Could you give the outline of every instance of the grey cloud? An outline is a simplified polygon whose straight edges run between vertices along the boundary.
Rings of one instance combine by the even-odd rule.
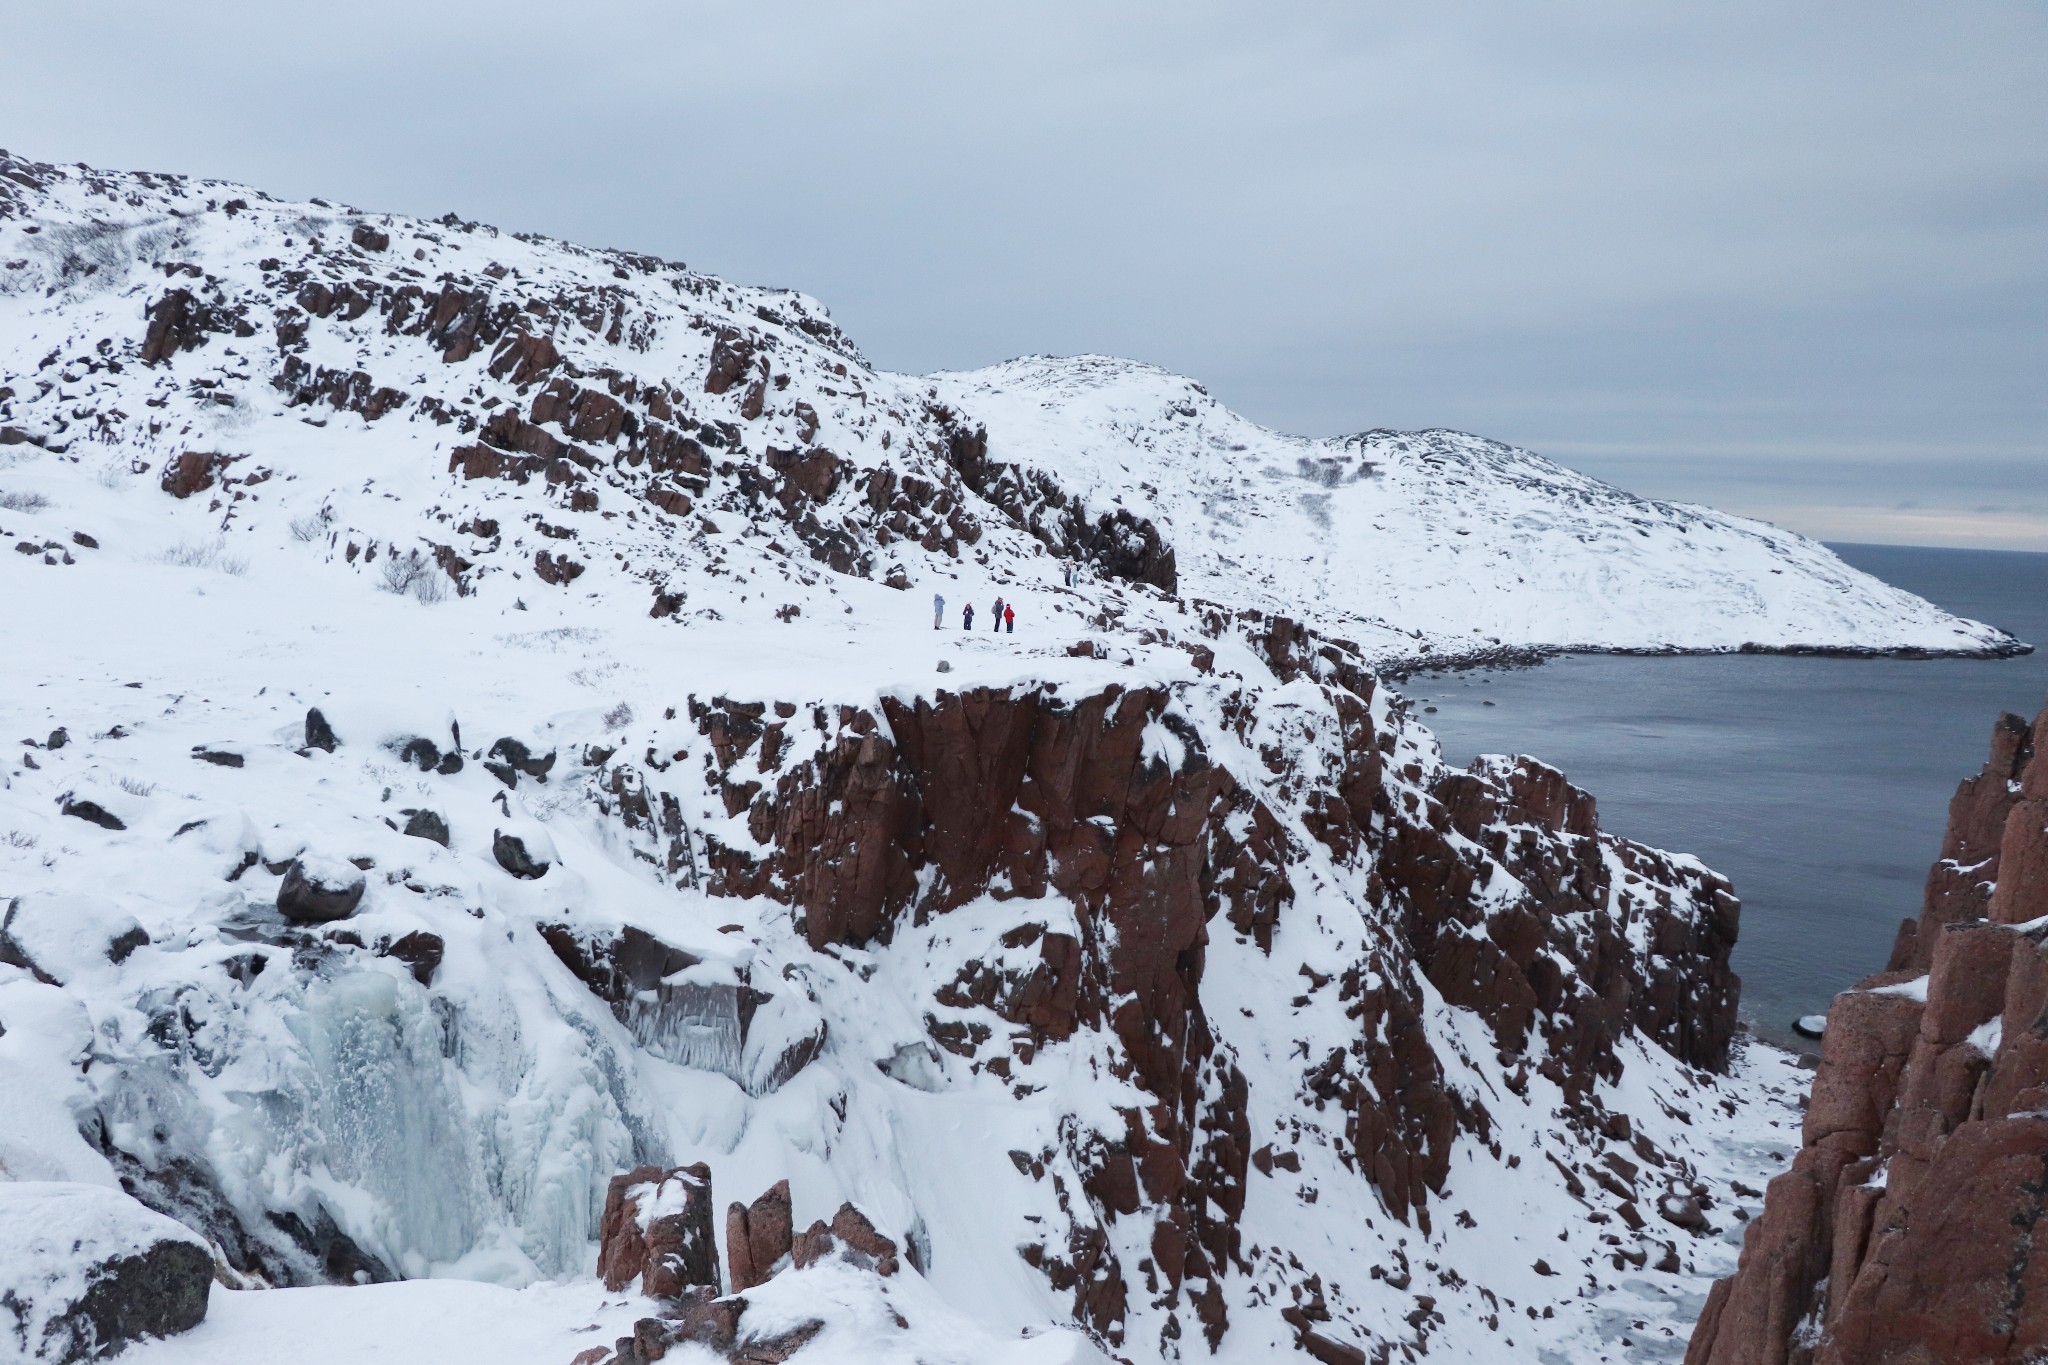
[[[2036,4],[1729,3],[1129,4],[591,4],[145,5],[17,5],[0,58],[0,123],[6,143],[37,156],[218,175],[378,207],[467,216],[658,253],[738,278],[799,287],[824,299],[879,363],[906,369],[974,366],[1026,351],[1127,353],[1189,373],[1262,422],[1317,434],[1379,425],[1463,427],[1538,448],[1604,473],[1781,511],[1914,499],[1955,511],[2015,505],[2048,479],[2048,83],[2048,19]],[[1741,484],[1707,451],[1760,451]],[[1886,451],[1855,484],[1843,462]],[[1808,502],[1770,501],[1787,478]]]

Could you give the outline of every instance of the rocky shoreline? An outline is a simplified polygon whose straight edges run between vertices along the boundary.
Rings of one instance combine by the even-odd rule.
[[[1768,645],[1751,642],[1734,648],[1514,645],[1438,654],[1421,653],[1374,660],[1375,671],[1383,678],[1397,682],[1432,674],[1536,667],[1562,656],[1690,657],[1732,655],[1767,655],[1872,660],[2002,659],[2035,653],[2035,646],[2010,635],[2006,643],[1986,649],[1931,650],[1914,647],[1877,648],[1856,646]]]

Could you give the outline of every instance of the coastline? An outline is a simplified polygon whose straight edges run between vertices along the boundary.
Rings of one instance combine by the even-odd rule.
[[[2034,654],[2036,646],[2008,634],[2006,642],[1986,648],[1937,650],[1916,646],[1877,647],[1793,644],[1773,645],[1749,642],[1733,646],[1707,647],[1694,646],[1534,645],[1495,646],[1446,654],[1420,653],[1369,661],[1378,674],[1390,682],[1402,682],[1418,676],[1486,669],[1535,668],[1555,658],[1572,655],[1606,655],[1636,657],[1700,657],[1725,655],[1810,657],[1928,661],[1947,659],[2002,659]]]

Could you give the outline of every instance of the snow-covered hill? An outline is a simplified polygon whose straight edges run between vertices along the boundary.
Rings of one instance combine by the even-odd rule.
[[[187,1337],[133,1349],[138,1361],[271,1359],[280,1321],[304,1323],[294,1354],[331,1362],[481,1351],[503,1360],[605,1359],[633,1319],[676,1310],[591,1279],[608,1182],[633,1167],[707,1164],[721,1206],[788,1180],[797,1227],[852,1204],[903,1256],[771,1261],[735,1316],[742,1341],[821,1323],[799,1361],[1324,1360],[1673,1360],[1704,1285],[1733,1265],[1736,1221],[1796,1127],[1783,1059],[1734,1045],[1734,895],[1709,869],[1599,830],[1593,799],[1531,759],[1452,768],[1363,655],[1281,594],[1204,569],[1199,592],[1172,592],[1175,535],[1055,464],[1007,469],[1002,423],[953,386],[873,371],[817,304],[641,257],[177,179],[0,162],[0,706],[13,740],[0,797],[0,1179],[118,1185],[206,1237],[220,1263],[211,1319]],[[986,629],[998,593],[1018,606],[1014,633]]]
[[[1979,653],[2012,649],[2005,632],[1958,618],[1847,565],[1824,546],[1766,523],[1632,495],[1524,450],[1452,431],[1375,432],[1317,441],[1271,432],[1227,409],[1193,381],[1131,360],[1033,357],[935,379],[947,401],[987,424],[990,459],[1043,469],[1096,506],[1123,506],[1157,524],[1176,550],[1182,590],[1195,596],[1254,601],[1358,641],[1375,659],[1390,661],[1421,653],[1468,654],[1492,646],[1640,650],[1826,649]]]

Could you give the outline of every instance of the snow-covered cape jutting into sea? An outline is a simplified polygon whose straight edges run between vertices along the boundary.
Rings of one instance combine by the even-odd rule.
[[[1042,468],[1094,505],[1126,507],[1158,524],[1177,549],[1182,590],[1292,612],[1358,642],[1373,658],[1390,663],[1418,655],[1483,655],[1492,647],[1632,651],[1769,649],[2002,654],[2017,644],[2005,631],[1962,619],[1849,566],[1823,545],[1778,527],[1697,505],[1640,498],[1527,451],[1455,431],[1386,431],[1316,440],[1272,432],[1227,409],[1196,382],[1128,359],[1027,357],[978,371],[934,376],[942,396],[988,426],[991,458]]]
[[[1736,1036],[1735,891],[1703,865],[1600,829],[1595,800],[1534,759],[1495,757],[1455,770],[1373,665],[1472,634],[1453,609],[1344,599],[1347,519],[1377,517],[1416,585],[1496,551],[1499,596],[1521,569],[1708,534],[1786,547],[1720,557],[1759,608],[1657,643],[1934,647],[2002,642],[1840,569],[1822,549],[1684,508],[1627,527],[1626,496],[1459,437],[1307,445],[1256,432],[1157,372],[1085,360],[919,379],[876,371],[815,302],[636,255],[167,177],[0,160],[0,711],[9,720],[0,819],[0,1181],[20,1182],[0,1208],[90,1211],[93,1238],[0,1237],[0,1342],[62,1360],[143,1331],[137,1362],[307,1359],[966,1361],[1318,1361],[1670,1359],[1798,1125],[1790,1061]],[[1672,579],[1586,570],[1568,633],[1483,628],[1515,643],[1638,645],[1639,622],[1703,589],[1697,564]],[[167,1284],[200,1260],[149,1208],[202,1237],[215,1279],[203,1323],[178,1333],[189,1293],[133,1297],[120,1249],[150,1248]],[[1796,634],[1779,585],[1860,605]],[[1078,379],[1057,440],[1034,373]],[[1196,441],[1134,397],[1180,391]],[[1430,545],[1452,502],[1470,517],[1455,552]],[[1291,466],[1348,448],[1377,471]],[[1258,465],[1223,489],[1232,440]],[[1416,490],[1499,479],[1461,501]]]

